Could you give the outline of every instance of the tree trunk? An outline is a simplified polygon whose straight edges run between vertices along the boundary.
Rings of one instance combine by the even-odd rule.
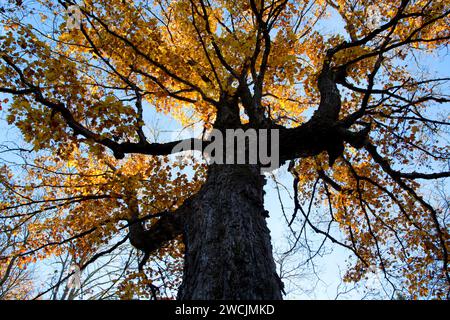
[[[203,299],[231,299],[242,300],[281,299],[282,284],[276,272],[275,265],[272,254],[270,234],[266,224],[267,211],[264,210],[263,199],[265,179],[260,175],[259,166],[249,165],[212,165],[209,169],[208,179],[193,201],[192,210],[186,220],[184,232],[185,250],[185,261],[183,283],[179,291],[178,298],[182,300]]]

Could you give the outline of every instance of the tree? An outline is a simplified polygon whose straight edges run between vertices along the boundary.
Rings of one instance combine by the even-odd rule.
[[[0,253],[1,257],[9,257],[6,259],[2,259],[0,263],[0,300],[13,299],[26,299],[32,297],[33,287],[33,283],[31,273],[29,270],[22,268],[17,264],[17,259],[16,259],[8,253],[13,252],[15,243],[13,241],[18,239],[10,239],[7,234],[6,237],[1,237],[1,241]]]
[[[262,163],[191,165],[194,178],[180,172],[186,165],[174,165],[168,157],[182,141],[158,142],[149,140],[145,132],[144,109],[149,108],[175,116],[185,126],[199,121],[207,131],[213,129],[223,133],[228,129],[265,129],[279,132],[279,159],[294,177],[294,212],[287,224],[301,221],[300,237],[307,227],[333,243],[348,249],[357,259],[344,276],[346,281],[358,281],[378,269],[395,289],[399,281],[413,297],[445,298],[449,294],[450,280],[448,261],[449,239],[447,210],[423,193],[429,180],[449,178],[448,115],[442,107],[450,100],[442,90],[450,78],[436,77],[409,66],[418,55],[442,51],[448,44],[449,7],[447,1],[363,1],[213,0],[145,1],[87,0],[82,2],[41,0],[27,4],[10,1],[1,10],[4,33],[1,46],[0,92],[13,97],[7,108],[8,122],[21,130],[24,138],[40,156],[34,160],[36,168],[23,177],[24,184],[8,182],[19,196],[2,204],[2,211],[14,226],[28,221],[29,240],[12,256],[26,260],[69,251],[73,257],[91,256],[103,243],[127,240],[144,255],[139,268],[143,269],[150,256],[167,253],[177,258],[184,251],[183,280],[177,296],[181,299],[282,299],[283,284],[276,272],[264,205],[265,176],[261,174]],[[320,31],[329,12],[345,26],[326,34]],[[326,208],[329,219],[318,223],[310,212],[313,202]],[[31,200],[45,190],[44,201]],[[73,15],[60,14],[62,9],[69,9]],[[122,239],[118,238],[125,228],[128,232]],[[309,199],[308,210],[301,204]]]
[[[27,234],[26,229],[18,225],[13,226],[8,219],[1,218],[0,221],[0,281],[0,300],[13,299],[24,299],[32,297],[33,289],[33,279],[32,272],[28,269],[21,266],[18,257],[15,256],[16,251],[27,241]],[[7,185],[3,180],[7,174],[5,167],[0,169],[1,184],[0,182],[1,200],[2,204],[8,201],[14,197]]]

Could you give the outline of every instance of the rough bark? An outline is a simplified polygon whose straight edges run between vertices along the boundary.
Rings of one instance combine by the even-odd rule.
[[[281,299],[282,284],[276,273],[272,252],[270,233],[266,223],[267,212],[263,205],[263,188],[265,181],[257,166],[245,165],[212,165],[209,170],[208,180],[192,202],[192,209],[185,221],[184,233],[185,249],[185,261],[183,283],[179,291],[178,298],[183,300],[198,299],[235,299],[239,300],[248,299],[254,300],[265,299]]]

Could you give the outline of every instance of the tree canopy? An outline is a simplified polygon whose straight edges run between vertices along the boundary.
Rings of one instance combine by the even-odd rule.
[[[0,280],[8,263],[17,263],[19,269],[40,259],[69,253],[79,265],[85,266],[102,253],[128,241],[146,254],[137,269],[143,272],[146,260],[170,258],[167,272],[178,275],[184,251],[180,232],[185,207],[205,182],[207,165],[195,161],[173,162],[169,156],[178,141],[160,142],[148,135],[144,114],[148,108],[172,116],[186,127],[198,123],[207,131],[213,128],[267,128],[280,130],[280,158],[294,178],[294,213],[287,220],[297,244],[307,228],[335,245],[344,247],[355,257],[343,280],[356,283],[371,273],[380,272],[395,290],[414,298],[448,298],[450,287],[449,252],[450,248],[448,182],[450,174],[448,91],[449,78],[421,68],[422,60],[433,54],[445,55],[449,38],[449,1],[408,0],[382,1],[335,0],[300,1],[280,0],[158,0],[10,1],[1,4],[0,91],[8,124],[19,129],[29,150],[15,149],[27,159],[20,167],[5,162],[0,171],[0,225],[8,248],[0,252]],[[311,206],[323,207],[324,216],[315,217]],[[154,289],[149,278],[138,280],[142,287]],[[67,14],[69,8],[79,10],[80,18]],[[327,24],[338,22],[343,28],[326,28]]]

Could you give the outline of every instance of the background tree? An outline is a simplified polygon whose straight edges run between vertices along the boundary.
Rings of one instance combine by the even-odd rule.
[[[22,225],[11,223],[11,220],[2,216],[0,220],[0,300],[9,299],[24,299],[32,297],[34,287],[33,282],[33,277],[32,266],[23,265],[20,260],[16,255],[17,250],[25,244],[28,238],[28,232],[22,223]],[[6,166],[0,167],[0,197],[2,205],[13,202],[17,195],[7,182],[13,177]]]
[[[18,264],[18,259],[13,256],[16,248],[16,243],[22,241],[19,235],[13,236],[10,232],[5,232],[6,224],[1,225],[2,234],[0,238],[0,256],[2,259],[0,263],[0,300],[13,299],[27,299],[32,298],[33,288],[33,277],[31,272]]]
[[[191,175],[181,173],[185,166],[164,159],[180,141],[161,142],[148,140],[144,127],[144,109],[149,108],[175,116],[184,126],[198,121],[207,129],[278,129],[280,133],[280,158],[294,178],[294,214],[287,221],[289,227],[301,226],[295,233],[294,248],[307,228],[328,240],[349,250],[357,259],[344,276],[346,281],[359,281],[370,273],[380,271],[396,292],[399,282],[409,290],[411,297],[447,298],[450,279],[448,263],[449,238],[447,210],[424,193],[425,181],[449,177],[448,114],[443,108],[449,100],[443,89],[448,80],[407,66],[419,53],[439,52],[448,45],[449,7],[447,1],[232,1],[219,0],[141,1],[91,0],[78,3],[82,20],[73,28],[67,28],[67,15],[59,13],[76,3],[71,1],[11,1],[1,8],[3,31],[1,48],[0,91],[13,97],[8,107],[8,122],[21,130],[24,138],[40,155],[33,162],[45,172],[31,170],[22,185],[9,182],[16,195],[2,203],[2,211],[11,225],[26,225],[30,237],[11,256],[25,260],[69,253],[78,259],[92,255],[107,241],[128,241],[143,253],[140,270],[152,255],[169,254],[178,259],[184,251],[183,281],[178,293],[179,299],[281,299],[283,286],[276,272],[264,206],[264,176],[260,175],[260,165],[191,165]],[[330,11],[341,19],[345,29],[326,35],[319,31]],[[313,214],[313,204],[326,206],[326,216]],[[33,201],[38,192],[45,192],[44,200]]]

